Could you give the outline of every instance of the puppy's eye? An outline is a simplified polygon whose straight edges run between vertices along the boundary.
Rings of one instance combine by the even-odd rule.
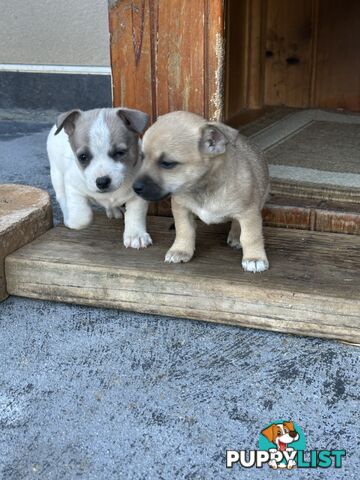
[[[161,160],[159,163],[160,168],[167,169],[172,169],[176,167],[179,163],[180,162],[173,161],[169,161]]]
[[[80,163],[87,163],[89,160],[89,156],[85,153],[81,153],[83,154],[78,155],[78,159]]]
[[[127,152],[127,150],[125,149],[120,149],[116,150],[113,154],[113,158],[116,160],[120,160]]]

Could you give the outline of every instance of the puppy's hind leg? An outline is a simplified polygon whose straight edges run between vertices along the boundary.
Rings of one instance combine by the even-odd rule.
[[[121,207],[107,207],[106,210],[106,214],[109,219],[114,219],[112,218],[119,219],[123,218],[125,209]]]
[[[242,265],[244,270],[255,273],[256,272],[263,272],[269,268],[269,263],[265,251],[262,227],[262,218],[260,210],[250,210],[241,215],[239,219],[241,230],[240,240],[243,251],[243,256]]]
[[[231,228],[228,235],[227,242],[229,246],[235,249],[241,249],[240,236],[241,231],[240,226],[240,224],[238,220],[234,219],[231,224]]]

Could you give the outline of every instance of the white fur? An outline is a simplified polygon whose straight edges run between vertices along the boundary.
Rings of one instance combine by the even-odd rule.
[[[83,229],[91,223],[93,214],[90,204],[94,202],[105,208],[109,218],[120,218],[122,214],[121,207],[126,203],[124,239],[125,247],[140,248],[145,247],[151,244],[151,239],[146,230],[146,224],[147,202],[136,195],[132,189],[132,179],[125,179],[124,172],[124,166],[119,162],[115,162],[108,157],[110,138],[109,131],[102,114],[100,114],[90,128],[90,145],[93,155],[90,165],[83,171],[79,166],[70,145],[68,137],[63,129],[55,136],[56,126],[52,127],[47,140],[47,148],[50,165],[51,178],[54,189],[64,217],[64,224],[71,229]],[[103,193],[99,192],[96,186],[96,178],[107,175],[112,178],[112,185],[116,190]]]
[[[110,133],[104,117],[104,113],[100,111],[96,119],[91,126],[89,134],[89,146],[93,156],[93,159],[87,168],[82,172],[88,189],[92,193],[98,193],[98,189],[96,183],[96,179],[100,177],[107,176],[111,177],[111,184],[113,189],[118,189],[124,181],[125,177],[125,170],[124,165],[120,162],[114,162],[107,154],[111,148],[110,141]]]
[[[276,438],[275,442],[278,448],[276,449],[271,449],[268,451],[275,452],[280,450],[279,441],[287,445],[298,440],[299,436],[298,433],[295,438],[292,437],[286,432],[283,424],[277,424],[277,427],[281,430],[282,435]],[[296,467],[296,462],[292,459],[288,459],[287,465],[283,464],[278,464],[275,460],[269,462],[269,466],[275,469],[280,468],[286,468],[291,469]],[[284,450],[290,454],[295,450],[289,446]],[[260,271],[259,270],[255,270],[256,271]],[[252,270],[249,271],[255,271]]]

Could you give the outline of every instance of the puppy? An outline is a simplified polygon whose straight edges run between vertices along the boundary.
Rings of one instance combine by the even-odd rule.
[[[242,265],[245,271],[256,272],[265,271],[269,266],[264,246],[261,211],[269,191],[269,180],[268,169],[264,159],[238,131],[220,123],[209,122],[195,114],[179,111],[161,116],[146,132],[143,139],[143,152],[144,160],[137,179],[134,183],[134,191],[146,200],[156,201],[172,195],[172,209],[175,221],[176,237],[164,260],[169,263],[188,262],[193,256],[195,248],[195,215],[208,224],[225,222],[233,220],[227,243],[233,247],[243,249]]]
[[[290,452],[295,450],[287,445],[291,444],[299,439],[299,435],[296,431],[293,422],[285,422],[280,424],[273,424],[268,427],[261,432],[270,442],[276,444],[276,449],[270,449],[271,452],[282,451],[280,452],[286,451]],[[285,468],[285,464],[279,464],[279,466],[275,460],[269,462],[270,466],[275,469],[280,468]],[[289,469],[296,467],[296,462],[293,460],[289,460],[287,467]]]
[[[93,215],[90,203],[97,203],[104,207],[109,218],[122,216],[122,206],[126,204],[123,242],[125,246],[140,249],[153,243],[146,229],[146,218],[148,203],[136,195],[131,187],[141,164],[141,152],[139,135],[142,134],[148,122],[148,115],[140,111],[123,108],[106,108],[86,111],[76,109],[60,114],[48,137],[47,146],[52,183],[64,217],[64,224],[71,229],[82,229],[91,223]]]

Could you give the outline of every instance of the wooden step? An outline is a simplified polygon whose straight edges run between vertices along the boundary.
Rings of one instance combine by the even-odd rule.
[[[9,293],[28,297],[167,315],[297,334],[340,339],[360,344],[360,237],[355,235],[333,234],[275,228],[265,228],[265,237],[271,269],[263,274],[244,273],[240,266],[241,254],[227,246],[224,225],[212,226],[199,225],[196,256],[189,264],[171,265],[165,264],[163,259],[174,238],[174,231],[170,229],[172,219],[151,216],[147,222],[155,245],[141,252],[122,247],[122,227],[118,221],[110,221],[103,217],[97,217],[93,225],[82,231],[71,231],[62,226],[52,229],[36,240],[8,256],[6,260],[6,279]]]
[[[30,186],[11,184],[2,184],[0,187],[0,301],[5,299],[8,295],[6,289],[4,266],[5,266],[5,257],[20,247],[28,243],[52,227],[52,212],[49,194],[45,191]]]
[[[271,195],[263,210],[263,215],[264,225],[273,227],[292,228],[323,232],[342,233],[360,235],[360,204],[335,202],[334,201],[290,196],[288,191],[288,195]],[[172,217],[170,200],[168,199],[150,205],[150,212],[155,215]]]

